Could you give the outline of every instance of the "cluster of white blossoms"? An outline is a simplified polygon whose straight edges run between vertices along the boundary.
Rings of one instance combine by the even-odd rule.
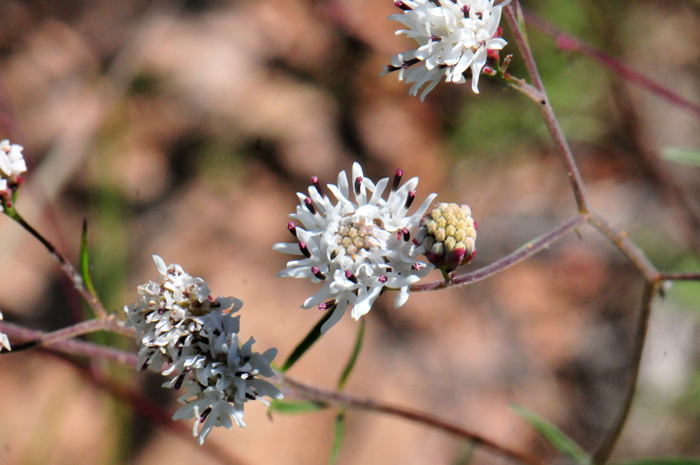
[[[139,369],[150,367],[158,372],[167,366],[162,375],[174,377],[163,386],[178,390],[182,388],[187,392],[178,399],[183,405],[174,415],[173,420],[195,418],[193,433],[202,444],[213,427],[222,426],[230,429],[234,423],[243,428],[244,404],[250,400],[258,400],[270,404],[262,397],[281,398],[282,394],[275,386],[259,377],[271,377],[274,373],[270,366],[278,351],[273,348],[261,354],[251,350],[255,339],[251,338],[244,344],[239,346],[239,316],[233,316],[243,305],[239,299],[228,297],[213,298],[206,283],[202,279],[190,276],[178,265],[166,266],[161,258],[154,255],[154,260],[160,274],[159,282],[151,282],[138,286],[139,300],[123,308],[128,318],[127,326],[136,327],[140,342]]]
[[[11,350],[11,347],[8,339],[6,335],[1,332],[0,333],[0,349],[4,348],[9,351]],[[1,311],[0,314],[0,320],[4,319],[3,318]]]
[[[11,204],[11,196],[12,190],[17,188],[21,182],[21,174],[27,170],[26,163],[22,153],[23,147],[16,144],[11,144],[9,140],[4,140],[0,142],[0,196],[5,204]],[[0,203],[0,212],[4,210]]]
[[[421,95],[421,101],[437,85],[444,75],[447,82],[462,83],[466,81],[463,73],[470,67],[472,76],[472,90],[477,94],[479,76],[491,53],[497,58],[497,51],[502,49],[507,42],[500,37],[501,31],[499,24],[503,7],[507,1],[494,6],[495,0],[396,0],[395,5],[403,10],[402,14],[393,14],[388,18],[403,23],[408,29],[397,31],[396,35],[403,34],[416,40],[418,48],[394,56],[381,74],[398,71],[399,79],[414,84],[409,91],[411,95],[416,95],[421,88],[427,84]]]
[[[323,334],[343,317],[348,305],[352,305],[351,316],[357,320],[368,312],[376,299],[386,289],[400,289],[393,306],[400,307],[408,299],[410,285],[426,275],[434,267],[417,259],[416,246],[411,240],[412,231],[417,227],[436,195],[432,193],[412,215],[407,214],[416,196],[417,178],[412,178],[400,187],[403,171],[397,170],[388,198],[384,199],[382,195],[389,183],[389,178],[382,179],[376,184],[364,176],[361,166],[355,162],[352,169],[352,183],[348,182],[345,170],[339,174],[337,184],[327,186],[337,201],[334,205],[314,176],[307,195],[298,192],[300,204],[290,217],[298,223],[290,222],[287,227],[299,242],[274,244],[274,250],[302,257],[288,262],[286,268],[279,273],[280,277],[304,278],[323,284],[320,290],[303,303],[302,308],[308,309],[314,306],[334,312],[321,328]]]

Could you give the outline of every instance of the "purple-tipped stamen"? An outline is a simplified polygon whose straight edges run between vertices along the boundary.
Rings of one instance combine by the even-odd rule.
[[[396,1],[395,2],[395,6],[405,11],[409,11],[413,9],[404,3],[404,2],[398,0]]]
[[[326,279],[326,276],[322,273],[318,267],[315,266],[311,268],[311,270],[315,277],[319,279],[324,280]]]
[[[398,188],[402,177],[403,175],[403,170],[399,169],[397,169],[393,180],[392,191],[393,192],[397,191]]]
[[[387,276],[381,276],[380,275],[379,280],[381,283],[386,283],[388,279]]]
[[[357,278],[350,270],[346,270],[345,273],[346,278],[352,282],[356,284],[358,283],[358,279]]]
[[[315,215],[316,214],[316,210],[313,203],[312,199],[308,197],[306,197],[304,201],[305,205],[310,212]]]
[[[305,242],[301,241],[303,242],[299,242],[299,246],[300,250],[305,257],[307,258],[311,258],[311,254]]]
[[[297,237],[297,233],[295,223],[293,222],[289,222],[287,226],[289,231],[295,237]]]
[[[403,237],[404,242],[408,242],[410,238],[410,233],[408,229],[406,228],[404,228],[400,231]]]
[[[360,189],[363,181],[363,177],[362,176],[358,176],[355,180],[354,185],[354,190],[356,195],[360,195]]]
[[[320,183],[318,176],[312,176],[311,179],[312,184],[315,188],[319,194],[319,195],[323,196],[324,195]]]
[[[469,16],[470,9],[469,6],[466,5],[462,7],[462,10],[465,18],[468,18]]]
[[[418,271],[422,269],[423,268],[423,264],[419,263],[415,263],[412,267],[413,270]]]
[[[329,300],[329,301],[319,304],[318,307],[321,310],[326,310],[331,308],[336,305],[336,301],[334,300]]]
[[[409,191],[404,208],[407,209],[409,209],[415,199],[416,195],[416,191],[411,190],[413,191]]]
[[[186,372],[184,372],[180,374],[174,386],[174,390],[179,390],[181,387],[183,382],[186,375]]]
[[[210,413],[211,413],[212,409],[213,408],[209,407],[200,415],[199,420],[200,423],[204,423],[204,422]]]

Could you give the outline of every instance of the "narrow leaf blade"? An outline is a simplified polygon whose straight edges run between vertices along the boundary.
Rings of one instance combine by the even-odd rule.
[[[303,401],[282,401],[276,399],[272,401],[268,411],[268,416],[275,412],[291,415],[307,413],[318,411],[327,407],[319,402]]]
[[[295,364],[303,355],[321,336],[321,327],[331,316],[336,307],[334,306],[329,309],[328,308],[323,316],[307,335],[296,347],[287,359],[281,369],[282,372],[285,372]]]
[[[553,446],[563,454],[573,459],[580,465],[590,465],[591,459],[581,447],[550,422],[531,411],[521,406],[512,406],[513,411],[527,422],[534,429],[539,433]]]
[[[346,410],[342,409],[336,418],[335,427],[335,431],[333,444],[331,452],[329,459],[329,464],[332,465],[336,464],[338,459],[344,438],[345,432],[345,411]]]
[[[343,390],[348,379],[355,365],[362,347],[365,331],[365,319],[361,319],[358,332],[351,356],[346,364],[338,382],[337,387],[339,391]]]
[[[667,147],[662,149],[661,153],[663,158],[669,161],[700,166],[700,150],[692,150],[684,149],[673,147]]]
[[[80,259],[81,275],[84,283],[89,292],[94,295],[95,293],[90,274],[89,269],[88,245],[87,232],[87,221],[88,220],[84,219],[83,223],[81,239],[81,248]]]
[[[700,458],[690,458],[670,457],[665,458],[658,458],[637,460],[633,461],[619,462],[614,463],[613,465],[700,465]]]

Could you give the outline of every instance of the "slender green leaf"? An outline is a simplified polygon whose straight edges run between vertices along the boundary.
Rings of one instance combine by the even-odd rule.
[[[361,319],[358,332],[351,356],[346,365],[341,375],[337,385],[337,389],[342,392],[348,379],[355,365],[363,344],[364,335],[365,331],[365,319]]]
[[[591,459],[582,448],[566,435],[552,423],[533,412],[521,406],[512,406],[513,411],[526,421],[537,431],[551,444],[563,454],[575,460],[579,465],[590,465]]]
[[[324,404],[316,402],[306,401],[282,401],[276,399],[272,401],[268,410],[268,416],[275,412],[291,415],[313,412],[326,408]]]
[[[337,462],[340,452],[344,438],[345,432],[345,409],[341,409],[336,418],[335,425],[335,431],[333,444],[331,452],[329,459],[329,464],[333,465]]]
[[[86,287],[90,293],[94,295],[95,291],[93,286],[89,269],[88,247],[87,230],[87,221],[88,220],[84,219],[82,228],[81,247],[80,260],[81,272],[82,278]]]
[[[673,147],[668,147],[662,149],[661,153],[663,158],[667,160],[679,163],[691,164],[693,165],[700,166],[700,150],[692,150],[684,149]]]
[[[295,364],[303,355],[321,336],[321,327],[330,317],[335,309],[335,305],[326,310],[323,316],[307,335],[297,346],[285,362],[281,369],[282,372],[285,372]]]
[[[470,465],[473,459],[474,453],[476,449],[472,441],[466,441],[455,459],[452,463],[452,465]]]
[[[613,465],[700,465],[700,458],[685,458],[670,457],[666,458],[658,458],[637,460],[633,461],[619,462],[614,463]]]

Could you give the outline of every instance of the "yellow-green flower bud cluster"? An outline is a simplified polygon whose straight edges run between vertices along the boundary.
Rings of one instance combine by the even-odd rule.
[[[432,212],[424,217],[416,237],[415,243],[424,247],[424,253],[431,263],[447,272],[453,271],[457,266],[471,260],[475,252],[475,242],[477,234],[476,225],[472,217],[470,208],[466,205],[458,205],[454,203],[440,203]]]

